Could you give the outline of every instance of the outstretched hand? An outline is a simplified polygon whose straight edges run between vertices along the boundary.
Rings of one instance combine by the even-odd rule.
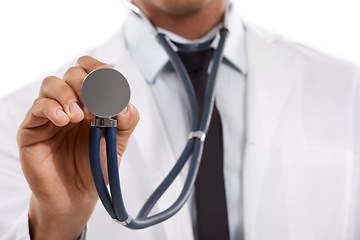
[[[90,57],[86,56],[78,59],[76,66],[68,69],[62,79],[53,76],[45,78],[40,89],[39,97],[35,101],[18,131],[18,141],[20,158],[23,171],[33,194],[30,201],[29,218],[30,230],[32,239],[77,239],[80,235],[95,207],[98,197],[92,177],[89,160],[89,138],[90,120],[95,117],[84,108],[81,99],[81,84],[87,74],[96,69],[110,66]],[[139,120],[138,110],[130,104],[116,117],[117,123],[119,162],[125,150],[129,139]],[[105,178],[107,179],[107,170],[103,138],[101,144],[101,159]]]

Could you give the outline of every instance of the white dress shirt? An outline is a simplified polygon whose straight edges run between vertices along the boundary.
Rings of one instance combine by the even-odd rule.
[[[224,59],[220,66],[215,90],[216,104],[222,120],[224,152],[224,175],[229,224],[230,240],[242,239],[243,232],[242,199],[242,160],[244,151],[245,121],[245,78],[247,70],[245,54],[244,31],[242,22],[235,15],[234,10],[228,11],[228,24],[229,34],[224,51]],[[175,156],[180,156],[188,139],[191,120],[191,112],[189,102],[181,81],[170,64],[168,56],[156,40],[153,34],[145,23],[136,14],[130,14],[125,23],[125,37],[128,48],[131,54],[151,88],[159,109],[173,149]],[[166,34],[171,40],[182,43],[192,43],[205,42],[216,35],[213,46],[215,49],[219,40],[218,30],[222,26],[218,25],[206,35],[200,39],[190,41],[163,29],[157,30]],[[193,214],[193,225],[196,230],[196,214]],[[185,178],[187,168],[185,167],[181,175]]]

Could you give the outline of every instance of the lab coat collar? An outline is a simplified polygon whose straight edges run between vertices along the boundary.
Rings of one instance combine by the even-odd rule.
[[[235,9],[233,5],[230,5],[228,13],[228,25],[229,35],[225,46],[223,55],[225,59],[229,61],[232,65],[234,67],[245,75],[247,74],[248,69],[245,51],[246,47],[245,42],[245,32],[244,25],[241,19]]]
[[[152,84],[161,70],[169,61],[169,57],[157,41],[152,31],[137,15],[130,11],[124,25],[124,32],[126,44],[133,58],[148,83]],[[247,72],[247,66],[245,56],[245,43],[244,28],[241,20],[231,5],[228,12],[228,29],[230,33],[225,47],[223,56],[231,65],[244,74]],[[211,32],[221,27],[219,25],[201,39],[190,41],[163,29],[159,29],[160,32],[167,33],[171,39],[182,43],[201,42],[206,41],[213,33]],[[220,37],[218,32],[214,42],[214,47],[216,47]]]
[[[170,60],[167,54],[157,41],[155,35],[151,30],[142,20],[142,19],[132,12],[129,12],[128,16],[124,24],[124,32],[126,44],[128,49],[137,65],[138,65],[141,72],[147,81],[148,83],[152,83],[160,71],[166,64]]]

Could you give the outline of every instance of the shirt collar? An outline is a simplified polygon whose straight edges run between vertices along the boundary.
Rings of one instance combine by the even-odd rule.
[[[169,61],[169,58],[164,49],[160,46],[150,28],[134,13],[130,12],[125,22],[124,29],[125,40],[130,53],[139,67],[145,78],[150,84],[154,82],[158,74]],[[228,26],[229,34],[224,51],[224,57],[231,65],[244,74],[247,72],[247,67],[245,55],[245,35],[244,27],[239,17],[236,13],[234,9],[230,7],[228,14]],[[222,26],[219,24],[203,37],[195,40],[188,40],[166,30],[159,28],[157,29],[158,31],[166,34],[171,40],[183,43],[195,43],[204,42],[216,35],[213,45],[216,47],[219,39],[218,29]]]

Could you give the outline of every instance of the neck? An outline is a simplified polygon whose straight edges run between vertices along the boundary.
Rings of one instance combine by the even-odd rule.
[[[223,20],[226,6],[226,0],[214,0],[196,9],[181,12],[179,11],[173,11],[162,8],[158,6],[150,0],[149,1],[139,0],[133,0],[134,3],[141,9],[151,22],[154,25],[162,28],[172,32],[187,39],[191,40],[195,39],[200,38],[210,31],[214,27],[221,21]]]

